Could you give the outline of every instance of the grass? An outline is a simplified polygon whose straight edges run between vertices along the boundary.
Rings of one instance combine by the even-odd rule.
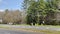
[[[45,26],[49,27],[60,28],[60,25],[46,25],[40,24],[42,25],[35,24],[35,26]]]
[[[11,28],[7,26],[0,26],[0,28],[2,28],[10,30],[21,31],[21,30],[24,31],[35,32],[42,33],[40,32],[47,34],[60,34],[60,31],[56,31],[46,30],[41,30],[33,29],[21,28]],[[55,26],[49,25],[44,25],[48,27],[60,28],[60,26],[59,25]],[[28,26],[30,25],[21,24],[24,26]],[[45,26],[43,25],[35,25],[38,26]]]
[[[31,25],[23,24],[17,24],[15,25],[22,26],[29,26]]]
[[[58,25],[56,26],[50,26],[56,28],[60,28],[60,26]]]
[[[47,34],[60,34],[60,31],[55,31],[43,30],[31,29],[19,28],[12,28],[1,26],[0,27],[1,28],[2,28],[10,30],[21,31],[21,30],[24,31],[34,32],[41,33],[41,32]]]

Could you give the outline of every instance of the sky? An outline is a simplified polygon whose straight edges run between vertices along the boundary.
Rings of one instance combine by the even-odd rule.
[[[0,0],[0,10],[3,10],[8,9],[13,10],[17,9],[21,10],[22,6],[22,4],[23,0]]]

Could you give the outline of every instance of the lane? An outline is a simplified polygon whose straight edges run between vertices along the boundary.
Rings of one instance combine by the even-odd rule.
[[[0,34],[42,34],[44,33],[39,33],[33,32],[21,31],[16,31],[10,30],[0,29]]]

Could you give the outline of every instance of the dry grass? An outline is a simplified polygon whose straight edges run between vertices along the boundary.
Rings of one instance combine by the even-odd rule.
[[[60,31],[55,31],[43,30],[32,29],[20,28],[16,28],[4,27],[0,26],[0,28],[3,28],[7,30],[11,30],[18,31],[22,31],[33,32],[41,33],[42,32],[46,34],[60,34]]]

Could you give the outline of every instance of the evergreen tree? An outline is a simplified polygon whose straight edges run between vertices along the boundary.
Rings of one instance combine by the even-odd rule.
[[[39,23],[39,24],[42,24],[44,20],[45,24],[51,24],[54,25],[55,22],[55,15],[58,9],[58,3],[59,3],[59,0],[26,0],[26,4],[25,4],[27,8],[27,22],[29,24],[33,23],[35,25],[35,23]],[[28,2],[27,2],[28,1]],[[27,4],[27,5],[26,4]]]

